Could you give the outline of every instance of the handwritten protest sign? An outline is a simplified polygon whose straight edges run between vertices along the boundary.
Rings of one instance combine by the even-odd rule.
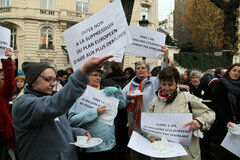
[[[109,5],[105,8],[100,11],[87,19],[73,26],[64,32],[64,37],[66,45],[74,70],[81,67],[81,65],[91,57],[100,57],[111,54],[122,53],[124,52],[118,52],[121,50],[127,45],[131,43],[130,33],[129,30],[125,15],[123,10],[122,5],[120,0],[116,0]],[[117,61],[120,62],[118,57]]]
[[[84,93],[80,98],[78,105],[77,103],[76,111],[80,113],[92,108],[96,108],[100,106],[104,105],[104,102],[111,102],[117,111],[117,109],[119,101],[120,100],[112,96],[106,96],[104,92],[100,90],[98,90],[92,87],[88,86],[87,87]],[[112,120],[105,120],[100,117],[99,116],[99,120],[106,124],[111,125],[113,125],[114,119]]]
[[[129,28],[132,40],[132,44],[127,46],[125,52],[126,54],[130,54],[144,57],[148,57],[156,59],[160,59],[161,58],[163,54],[161,51],[161,47],[165,45],[165,34],[155,31],[142,27],[137,26],[133,25],[130,25]]]
[[[192,132],[188,133],[189,126],[185,127],[183,127],[184,124],[192,120],[192,114],[182,114],[184,113],[179,114],[153,113],[142,113],[141,118],[141,129],[143,132],[154,136],[160,138],[164,136],[167,140],[180,143],[184,145],[190,145],[191,138],[192,136]]]
[[[10,45],[10,30],[6,28],[0,26],[0,36],[1,34],[0,39],[0,58],[4,58],[5,57],[5,53],[6,47],[9,47]]]

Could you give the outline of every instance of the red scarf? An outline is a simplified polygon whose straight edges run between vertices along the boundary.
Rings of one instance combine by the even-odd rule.
[[[168,95],[162,92],[162,90],[160,90],[158,94],[160,99],[165,102],[172,96],[170,95]]]
[[[132,102],[130,102],[128,106],[128,110],[129,114],[128,113],[129,121],[129,135],[131,135],[132,131],[136,130],[135,129],[135,123],[137,128],[140,126],[141,112],[145,111],[144,110],[143,105],[143,95],[138,95],[140,96],[136,96],[132,98]],[[139,86],[138,91],[139,89],[142,93],[143,92],[142,87],[142,86],[144,82],[144,80],[142,80]],[[133,117],[133,112],[136,111],[137,109],[136,116],[137,117]],[[130,93],[131,92],[132,84],[132,82],[129,89]]]

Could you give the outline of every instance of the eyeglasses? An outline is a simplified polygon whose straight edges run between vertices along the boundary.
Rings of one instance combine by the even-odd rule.
[[[40,75],[38,76],[42,77],[46,82],[51,83],[55,83],[56,82],[56,78],[51,77],[47,77]]]
[[[102,75],[100,74],[89,74],[94,77],[98,77],[102,78]]]
[[[142,69],[146,69],[146,67],[136,67],[137,70]]]

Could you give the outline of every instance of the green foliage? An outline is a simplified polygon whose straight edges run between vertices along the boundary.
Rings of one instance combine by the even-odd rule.
[[[192,69],[198,70],[203,72],[208,70],[211,69],[216,68],[220,66],[221,66],[221,56],[210,55],[203,53],[199,53],[183,52],[178,53],[180,54],[175,54],[174,56],[174,60],[178,62],[180,66],[181,66],[189,70],[194,70]]]
[[[183,43],[185,44],[181,44],[179,45],[180,51],[181,52],[196,52],[196,49],[194,45],[192,44],[194,43]]]

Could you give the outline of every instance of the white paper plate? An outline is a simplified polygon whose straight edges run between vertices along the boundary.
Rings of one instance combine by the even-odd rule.
[[[130,96],[137,96],[145,94],[143,92],[139,93],[136,93],[132,92],[134,93],[129,93]]]
[[[171,147],[161,150],[156,150],[152,148],[152,151],[158,154],[162,154],[160,155],[166,154],[172,152],[175,148],[175,144],[171,142],[168,142],[168,145]]]
[[[72,144],[73,144],[78,147],[83,148],[90,148],[98,145],[102,143],[104,141],[100,138],[90,138],[87,142],[86,144],[82,144],[77,142],[73,143],[69,143]]]
[[[104,120],[112,120],[116,117],[118,110],[116,106],[112,106],[108,109],[106,109],[104,113],[99,116]]]

